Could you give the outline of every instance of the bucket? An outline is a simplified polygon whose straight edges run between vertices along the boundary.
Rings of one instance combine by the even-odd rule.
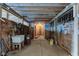
[[[50,40],[50,44],[52,47],[53,43],[53,39]]]

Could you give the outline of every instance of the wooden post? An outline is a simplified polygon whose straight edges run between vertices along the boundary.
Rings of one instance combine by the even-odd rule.
[[[72,51],[71,52],[72,56],[78,56],[78,19],[77,15],[78,11],[78,4],[77,3],[73,5],[73,11],[74,23],[74,31],[72,37]]]
[[[1,30],[2,32],[1,24],[2,26],[1,22],[1,18],[0,21],[0,41],[2,36]],[[2,15],[2,13],[1,4],[0,6],[0,19]]]
[[[2,15],[2,9],[0,4],[0,19]]]
[[[52,39],[52,24],[50,24],[50,39]]]
[[[34,38],[32,39],[35,39],[35,24],[33,22],[34,26],[34,31],[33,29]]]
[[[43,29],[44,32],[44,40],[45,38],[45,23],[43,24],[44,30]]]
[[[54,30],[55,34],[54,32],[55,39],[55,43],[57,46],[57,36],[58,38],[57,31],[57,19],[55,19],[54,24]]]

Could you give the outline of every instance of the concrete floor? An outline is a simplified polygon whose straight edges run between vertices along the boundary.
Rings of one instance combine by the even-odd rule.
[[[10,56],[68,56],[69,54],[61,48],[54,45],[52,46],[50,46],[47,40],[32,40],[32,41],[31,45],[27,46],[26,46],[20,51],[15,51],[8,54]]]

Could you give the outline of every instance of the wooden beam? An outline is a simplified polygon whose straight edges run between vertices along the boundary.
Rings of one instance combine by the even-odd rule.
[[[55,10],[60,11],[65,7],[10,7],[19,11],[21,10],[21,11],[25,10],[23,11],[29,11],[30,9],[30,11],[34,10],[39,11],[46,10],[44,11],[51,11]],[[50,9],[51,10],[49,10],[49,9]]]
[[[16,7],[23,6],[21,7],[26,6],[33,6],[31,7],[36,6],[47,6],[45,7],[49,6],[48,7],[50,6],[59,7],[63,6],[62,7],[67,5],[68,4],[70,3],[12,3],[14,4],[10,3],[7,3],[7,5],[9,5],[13,7]]]

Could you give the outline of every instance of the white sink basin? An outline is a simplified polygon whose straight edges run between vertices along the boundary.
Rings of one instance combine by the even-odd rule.
[[[12,43],[20,43],[24,41],[24,35],[15,35],[17,36],[12,36]]]

